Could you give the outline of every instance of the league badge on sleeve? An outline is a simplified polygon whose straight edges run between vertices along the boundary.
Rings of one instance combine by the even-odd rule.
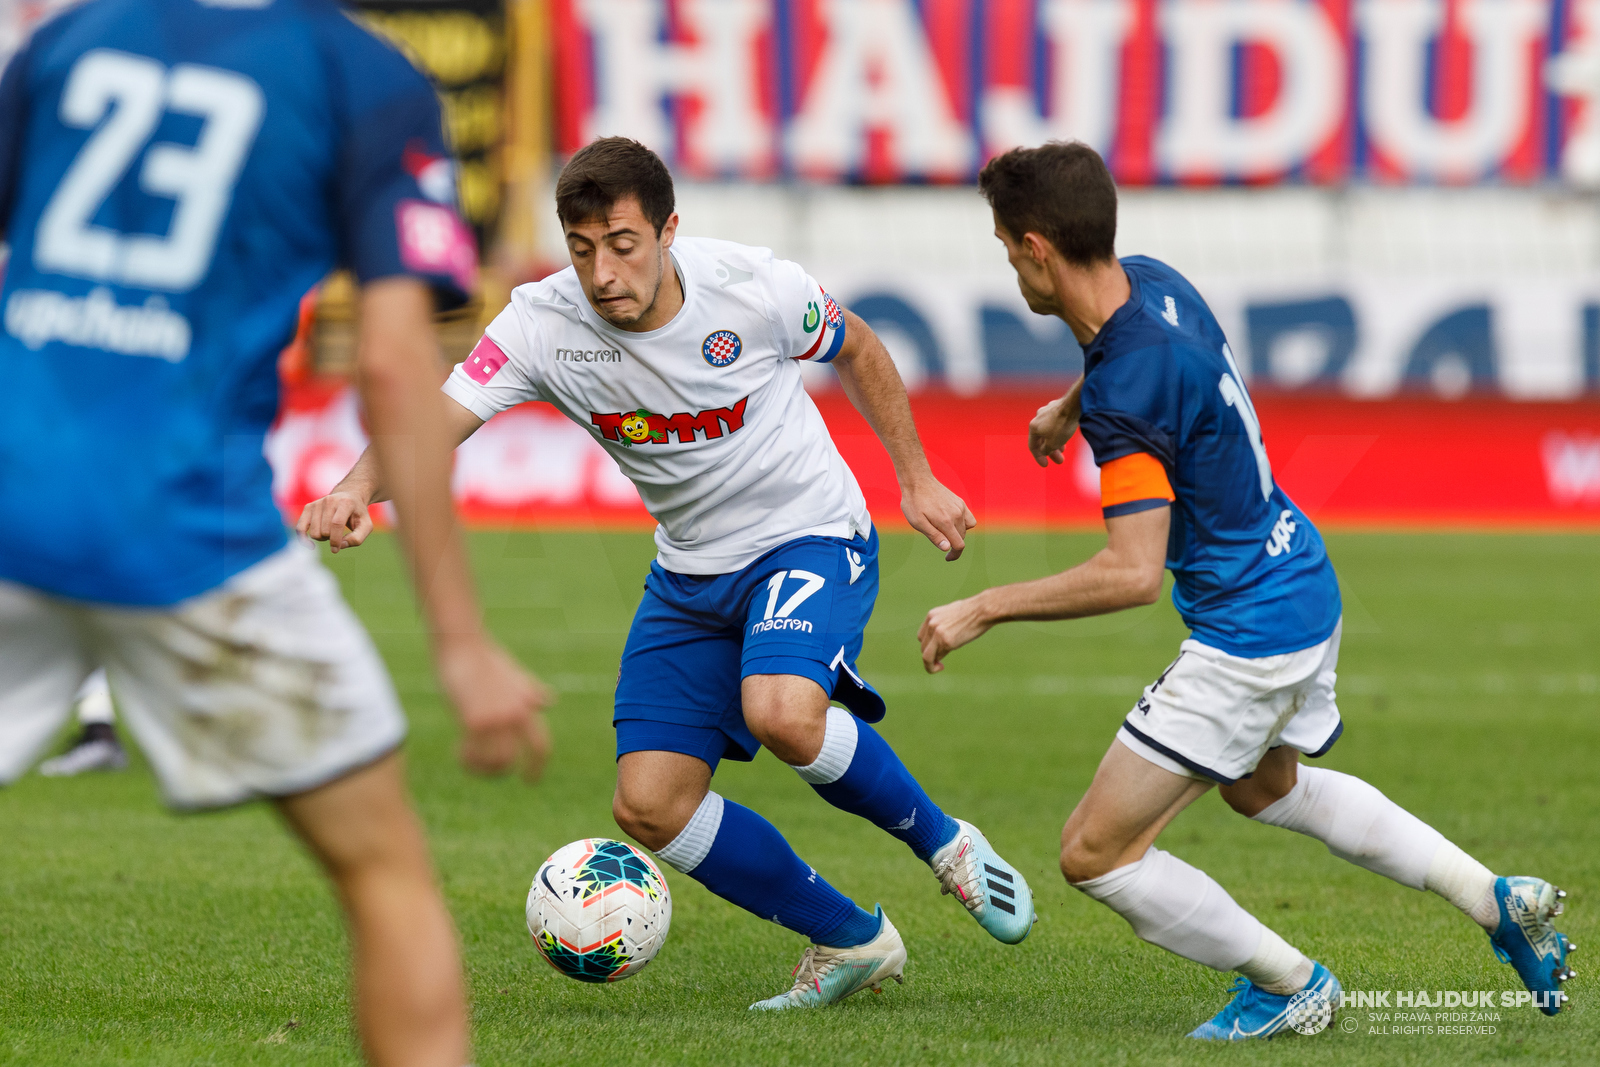
[[[719,368],[727,367],[737,360],[742,351],[742,341],[737,334],[729,330],[718,330],[707,336],[702,344],[702,355],[709,365]]]
[[[801,326],[806,336],[816,333],[807,350],[793,358],[824,363],[831,361],[841,350],[845,334],[845,323],[843,310],[831,296],[824,291],[819,291],[821,298],[820,308],[816,301],[808,302]]]

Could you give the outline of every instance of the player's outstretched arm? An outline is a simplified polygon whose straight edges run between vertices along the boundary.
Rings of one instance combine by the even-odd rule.
[[[902,510],[909,523],[954,561],[963,553],[966,532],[976,526],[975,518],[962,500],[935,479],[920,443],[904,385],[885,346],[863,319],[845,310],[845,341],[833,362],[848,397],[872,427],[891,458],[902,493]]]
[[[502,773],[525,752],[525,773],[534,778],[542,768],[550,744],[541,709],[548,701],[548,692],[485,632],[450,492],[451,453],[461,438],[446,413],[453,403],[438,390],[439,356],[431,322],[432,298],[424,284],[412,278],[387,278],[370,284],[362,291],[362,323],[357,352],[360,387],[372,436],[366,469],[352,494],[387,492],[398,511],[398,533],[412,569],[413,581],[431,636],[436,667],[443,691],[456,709],[464,729],[460,756],[467,769],[482,773]]]
[[[329,542],[332,553],[362,544],[373,529],[368,505],[390,499],[392,495],[383,484],[374,447],[369,445],[348,474],[325,496],[306,505],[296,525],[297,532],[314,540]],[[457,446],[484,424],[482,419],[449,397],[440,394],[449,439]]]
[[[1063,396],[1040,407],[1028,427],[1028,447],[1037,464],[1045,468],[1050,461],[1061,465],[1065,460],[1065,446],[1076,431],[1081,415],[1081,395],[1083,380],[1081,376]]]
[[[1107,519],[1108,545],[1084,563],[1056,575],[1031,581],[990,588],[974,596],[930,610],[918,632],[925,670],[935,674],[944,668],[942,660],[950,652],[982,636],[997,623],[1018,620],[1048,621],[1098,615],[1152,603],[1159,598],[1163,584],[1171,507],[1165,506]]]

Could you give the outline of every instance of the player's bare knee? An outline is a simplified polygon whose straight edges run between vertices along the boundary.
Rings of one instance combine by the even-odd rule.
[[[807,702],[777,698],[746,701],[744,709],[746,724],[758,741],[779,759],[794,766],[804,766],[814,761],[819,754],[826,729],[827,706],[825,699],[818,708]]]
[[[1064,832],[1059,862],[1061,871],[1068,884],[1075,884],[1098,878],[1115,868],[1116,856],[1112,851],[1097,846],[1083,834]]]
[[[653,851],[657,851],[671,842],[689,821],[698,803],[690,804],[682,798],[638,795],[625,790],[620,784],[613,798],[613,819],[623,832]]]
[[[1252,818],[1289,794],[1294,788],[1298,779],[1298,752],[1285,746],[1270,750],[1249,778],[1243,779],[1232,785],[1220,787],[1219,791],[1226,803],[1237,813]]]

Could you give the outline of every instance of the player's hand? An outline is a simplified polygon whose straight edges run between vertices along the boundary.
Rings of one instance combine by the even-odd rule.
[[[301,534],[317,541],[329,541],[332,553],[362,544],[374,528],[367,502],[357,494],[337,489],[305,506],[295,528]]]
[[[1065,460],[1065,446],[1076,431],[1081,413],[1081,406],[1070,401],[1076,399],[1069,394],[1040,407],[1028,427],[1028,449],[1038,465],[1045,468],[1050,461],[1061,465]]]
[[[959,558],[965,548],[965,533],[976,526],[975,518],[963,500],[930,476],[903,488],[901,505],[903,513],[912,527],[925,535],[937,548],[946,553],[946,561],[953,561]]]
[[[917,634],[924,668],[930,675],[944,670],[943,658],[952,651],[979,638],[994,625],[981,608],[981,594],[932,609],[927,615]]]
[[[542,709],[554,702],[554,694],[524,669],[497,643],[483,635],[444,635],[436,645],[437,672],[446,695],[456,709],[464,731],[459,752],[463,767],[474,773],[494,775],[507,771],[522,757],[524,777],[531,782],[540,778],[552,744]]]

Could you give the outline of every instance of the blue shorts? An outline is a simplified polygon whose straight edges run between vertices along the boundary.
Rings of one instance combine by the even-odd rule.
[[[811,678],[830,696],[867,722],[879,722],[886,712],[882,699],[854,670],[878,590],[878,540],[875,531],[865,538],[804,537],[782,544],[735,573],[707,576],[677,574],[654,563],[624,649],[615,700],[616,755],[645,750],[681,752],[704,760],[714,769],[721,758],[751,761],[761,747],[744,722],[740,692],[743,677],[776,673]]]

